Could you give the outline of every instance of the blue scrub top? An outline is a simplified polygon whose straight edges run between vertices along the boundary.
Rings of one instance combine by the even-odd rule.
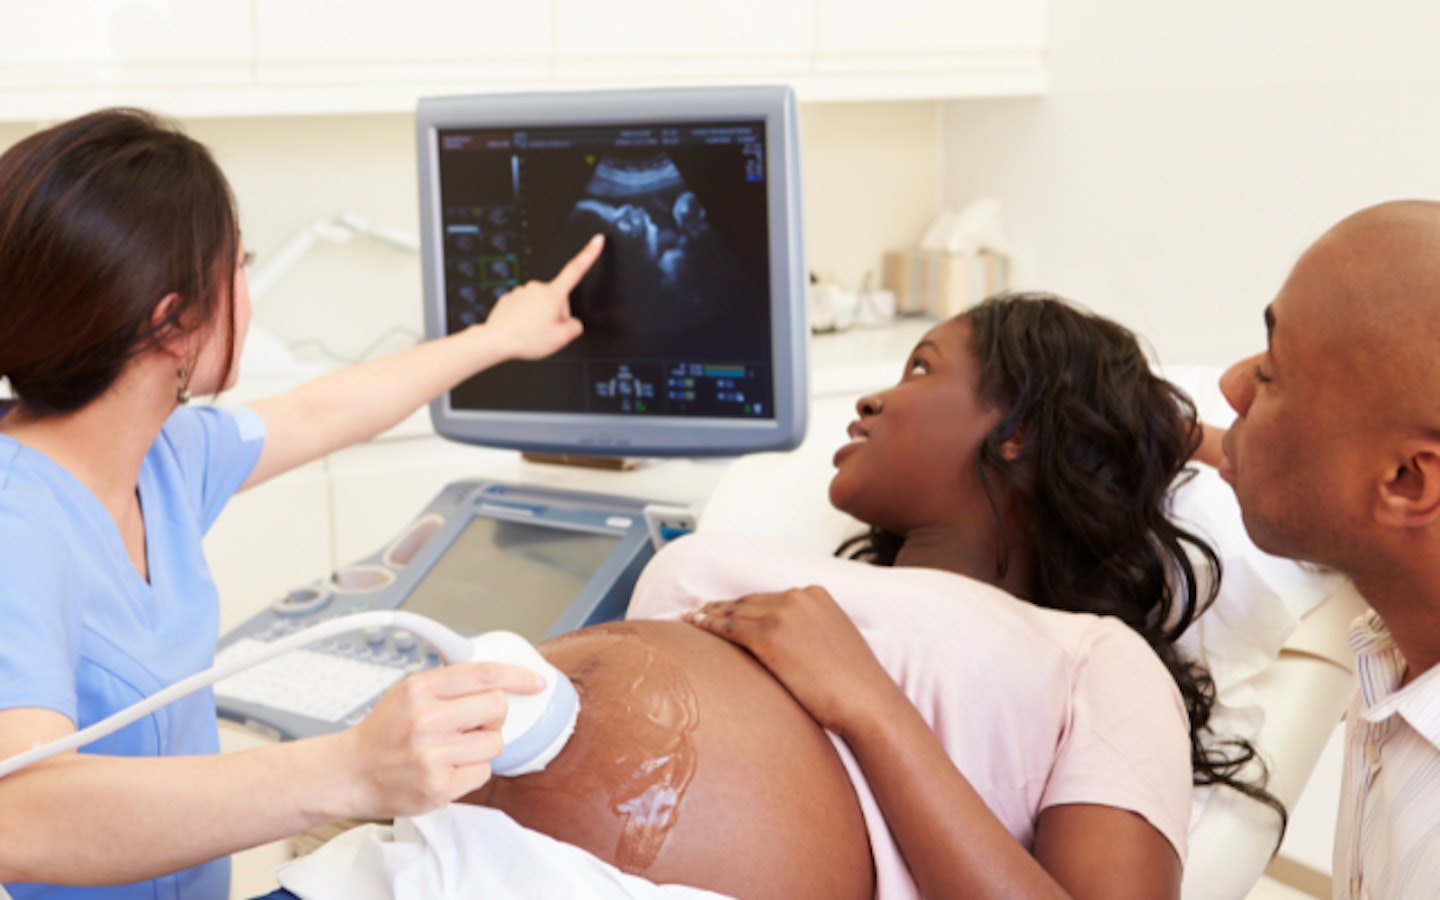
[[[83,728],[213,664],[219,625],[218,594],[202,552],[202,538],[225,504],[253,470],[265,440],[263,422],[248,408],[181,407],[170,417],[141,467],[138,489],[146,535],[149,582],[141,578],[129,560],[116,523],[88,488],[50,459],[0,434],[0,697],[0,708],[38,707],[58,711]],[[81,752],[125,756],[195,755],[219,752],[213,693],[207,689],[188,696],[84,748]],[[27,884],[5,885],[16,900],[78,898],[113,900],[227,900],[229,893],[229,859],[224,858],[151,881],[110,888],[72,888]],[[98,815],[124,815],[124,810],[95,810]]]

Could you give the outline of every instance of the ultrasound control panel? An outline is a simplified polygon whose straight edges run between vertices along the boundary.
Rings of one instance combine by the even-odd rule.
[[[641,569],[654,553],[643,500],[467,480],[449,484],[383,548],[314,582],[294,588],[221,639],[216,662],[247,656],[271,642],[329,619],[370,610],[402,609],[428,616],[462,633],[476,634],[497,629],[513,631],[534,642],[591,624],[621,618]],[[437,653],[404,630],[373,629],[329,639],[271,660],[219,682],[214,688],[219,715],[278,739],[300,738],[340,730],[363,719],[383,692],[408,674],[441,664]]]

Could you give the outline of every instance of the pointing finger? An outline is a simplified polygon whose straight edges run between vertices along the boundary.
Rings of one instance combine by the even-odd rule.
[[[598,258],[604,246],[604,235],[596,234],[586,244],[562,269],[550,283],[566,294],[570,293]]]

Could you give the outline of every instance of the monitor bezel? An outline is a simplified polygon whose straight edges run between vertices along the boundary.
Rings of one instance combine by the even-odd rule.
[[[431,403],[431,421],[438,435],[455,441],[544,453],[617,456],[731,456],[750,452],[792,449],[804,439],[807,415],[808,337],[797,114],[793,90],[784,86],[743,86],[558,92],[422,98],[416,109],[416,131],[420,193],[420,225],[426,339],[447,334],[443,228],[439,196],[439,131],[460,128],[531,128],[741,120],[765,122],[771,311],[771,351],[774,416],[768,419],[470,410],[454,409],[448,390]]]

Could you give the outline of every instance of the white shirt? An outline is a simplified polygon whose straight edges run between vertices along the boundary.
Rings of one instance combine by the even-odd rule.
[[[1347,716],[1344,774],[1333,861],[1335,899],[1399,900],[1435,897],[1440,891],[1440,667],[1433,668],[1400,689],[1407,665],[1379,616],[1370,610],[1351,625],[1350,640],[1355,651],[1360,688]]]

